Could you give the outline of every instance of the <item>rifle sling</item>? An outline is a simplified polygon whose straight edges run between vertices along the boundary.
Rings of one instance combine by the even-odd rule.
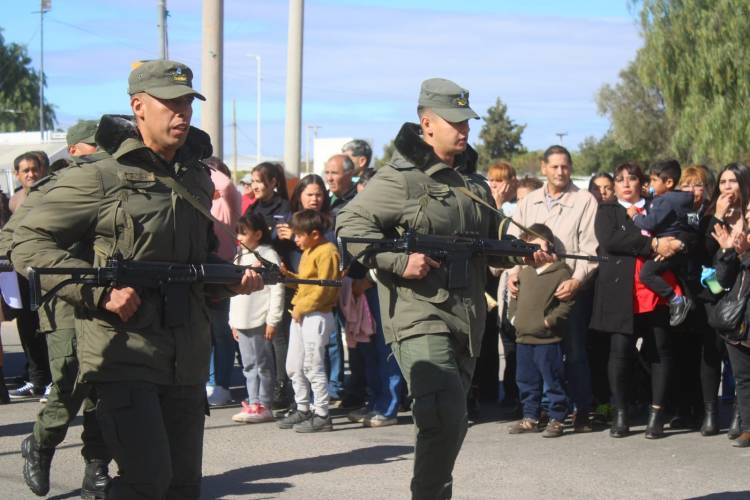
[[[510,217],[507,217],[502,211],[488,203],[469,189],[465,187],[457,187],[456,189],[463,194],[469,197],[473,201],[487,208],[501,217],[501,229],[503,224],[507,225],[512,224],[519,228],[520,230],[537,238],[539,238],[553,246],[554,243],[543,236],[518,223]]]

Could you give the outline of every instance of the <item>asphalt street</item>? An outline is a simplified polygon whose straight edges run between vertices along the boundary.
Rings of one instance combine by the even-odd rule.
[[[653,499],[703,498],[721,500],[750,499],[750,449],[733,449],[725,435],[702,437],[697,432],[671,431],[665,439],[650,442],[642,437],[643,426],[635,427],[632,437],[612,439],[605,430],[579,436],[567,431],[560,439],[545,439],[538,435],[509,435],[501,412],[495,407],[483,408],[488,418],[470,428],[454,471],[454,499],[558,499],[562,498]],[[308,435],[278,429],[274,423],[250,425],[231,422],[236,407],[214,409],[205,426],[203,469],[203,499],[407,499],[413,458],[414,432],[409,414],[400,415],[398,426],[370,430],[348,422],[343,413],[334,418],[334,432]],[[31,430],[40,402],[28,400],[0,407],[0,499],[36,498],[22,480],[19,444]],[[80,448],[81,417],[77,418],[53,460],[50,499],[78,498],[83,470]],[[12,323],[1,324],[7,376],[18,374],[24,358]]]

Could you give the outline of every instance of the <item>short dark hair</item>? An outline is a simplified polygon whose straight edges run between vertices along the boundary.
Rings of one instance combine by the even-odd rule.
[[[614,177],[617,178],[624,170],[630,175],[636,176],[641,184],[644,184],[648,179],[644,173],[641,167],[637,162],[633,161],[628,161],[617,166],[614,170]]]
[[[49,169],[50,165],[50,161],[49,157],[45,151],[39,150],[30,151],[30,153],[34,155],[38,158],[39,162],[39,168],[44,170],[45,174]]]
[[[365,157],[367,161],[365,168],[370,164],[372,156],[372,149],[369,144],[365,141],[360,139],[353,139],[345,144],[342,148],[342,152],[351,151],[352,155],[360,157]]]
[[[649,171],[650,175],[658,176],[663,182],[671,178],[676,186],[679,182],[681,175],[681,168],[679,162],[673,159],[666,160],[661,160],[657,161],[650,166]]]
[[[520,238],[526,241],[539,237],[536,235],[542,236],[547,242],[552,243],[554,242],[554,236],[552,231],[547,225],[540,223],[535,223],[528,227],[528,232],[523,232]]]
[[[309,234],[316,230],[322,235],[330,228],[330,220],[328,216],[318,211],[310,209],[307,209],[294,213],[290,222],[290,226],[293,232],[298,233]]]
[[[30,161],[34,163],[38,169],[42,170],[42,164],[40,158],[33,152],[27,152],[22,154],[15,158],[13,163],[15,172],[18,173],[20,166],[21,161]]]
[[[543,154],[543,160],[546,164],[548,161],[550,156],[557,154],[562,154],[566,156],[570,164],[572,165],[572,157],[569,151],[564,147],[560,145],[552,145],[545,150]]]
[[[544,184],[541,180],[535,177],[530,176],[526,176],[518,180],[517,188],[521,188],[528,189],[531,191],[541,188]]]
[[[254,212],[252,213],[248,213],[238,218],[236,228],[237,234],[246,231],[244,230],[258,231],[262,232],[260,243],[263,244],[271,244],[271,231],[264,217],[260,213]]]

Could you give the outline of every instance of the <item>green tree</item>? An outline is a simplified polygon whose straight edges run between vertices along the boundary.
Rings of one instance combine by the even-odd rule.
[[[389,143],[384,146],[382,156],[376,158],[374,166],[376,170],[389,162],[396,151],[395,143],[393,139]]]
[[[526,151],[522,144],[521,137],[527,125],[515,124],[507,115],[507,106],[497,97],[495,105],[491,106],[484,117],[484,124],[479,134],[480,142],[476,146],[479,157],[479,170],[486,170],[492,160],[509,159]]]
[[[641,158],[650,159],[674,155],[671,145],[672,127],[667,115],[662,95],[657,88],[644,85],[637,71],[638,59],[628,65],[619,75],[619,81],[614,86],[604,85],[599,91],[596,98],[599,113],[609,118],[611,125],[610,133],[598,141],[590,137],[584,142],[589,149],[595,146],[608,154],[616,154],[616,145],[623,151],[628,151]]]
[[[14,43],[6,44],[0,27],[0,131],[5,132],[32,130],[39,130],[39,75],[31,66],[31,59],[28,55],[25,47]],[[53,129],[56,121],[55,113],[52,105],[45,103],[45,126],[48,130]]]
[[[573,154],[573,164],[575,173],[582,175],[589,175],[601,171],[608,172],[612,172],[616,166],[626,161],[633,160],[638,158],[634,150],[622,148],[614,138],[612,133],[609,132],[599,139],[592,137],[588,137],[579,145],[578,152]]]
[[[683,159],[693,161],[709,161],[721,164],[745,157],[750,147],[750,106],[750,61],[747,56],[747,42],[750,38],[750,3],[745,0],[642,0],[641,21],[644,44],[639,59],[638,72],[646,85],[658,88],[664,99],[667,115],[674,127],[671,142],[672,149],[683,153]]]

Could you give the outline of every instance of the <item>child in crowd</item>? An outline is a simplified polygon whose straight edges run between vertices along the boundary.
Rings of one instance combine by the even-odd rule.
[[[677,190],[681,175],[681,167],[675,159],[655,162],[650,169],[650,189],[654,196],[646,213],[634,206],[630,206],[627,211],[636,226],[657,238],[670,236],[674,237],[692,230],[688,222],[688,214],[694,212],[692,193]],[[639,278],[641,283],[668,302],[670,314],[670,326],[677,326],[684,321],[692,305],[691,299],[683,295],[679,287],[673,287],[660,275],[668,270],[676,271],[686,266],[686,255],[684,251],[670,259],[662,260],[649,259],[641,267]]]
[[[242,402],[242,410],[232,417],[232,421],[244,423],[258,423],[275,420],[271,411],[273,388],[274,359],[270,344],[282,319],[284,300],[284,287],[281,283],[274,285],[266,285],[263,290],[247,295],[237,295],[231,298],[229,316],[229,323],[232,328],[232,336],[238,341],[248,394],[247,402]],[[237,238],[240,243],[240,249],[234,263],[245,266],[261,266],[253,251],[257,252],[263,258],[276,264],[280,263],[279,256],[271,246],[271,233],[263,216],[255,212],[241,217],[237,224]]]
[[[573,276],[570,269],[562,260],[541,265],[524,265],[519,272],[519,289],[517,298],[510,301],[508,315],[516,331],[516,378],[523,409],[523,419],[510,427],[510,434],[538,432],[542,395],[549,403],[550,420],[544,432],[543,437],[559,437],[563,431],[563,422],[567,413],[567,399],[564,387],[563,353],[561,343],[567,320],[573,305],[573,301],[560,301],[554,296],[559,284]],[[555,241],[552,232],[545,224],[533,224],[522,238],[531,243],[541,244],[544,240]]]
[[[292,301],[292,320],[286,364],[286,369],[294,390],[296,406],[278,425],[283,429],[293,428],[297,432],[316,432],[333,430],[328,410],[329,402],[328,383],[325,366],[325,354],[331,331],[336,328],[332,311],[337,302],[338,288],[309,285],[299,285]],[[327,241],[324,235],[330,226],[327,216],[316,210],[308,209],[294,213],[290,223],[296,244],[302,251],[298,274],[293,273],[282,267],[285,274],[292,277],[304,279],[323,279],[334,280],[339,278],[339,255],[335,245]],[[309,396],[312,389],[314,404]]]

